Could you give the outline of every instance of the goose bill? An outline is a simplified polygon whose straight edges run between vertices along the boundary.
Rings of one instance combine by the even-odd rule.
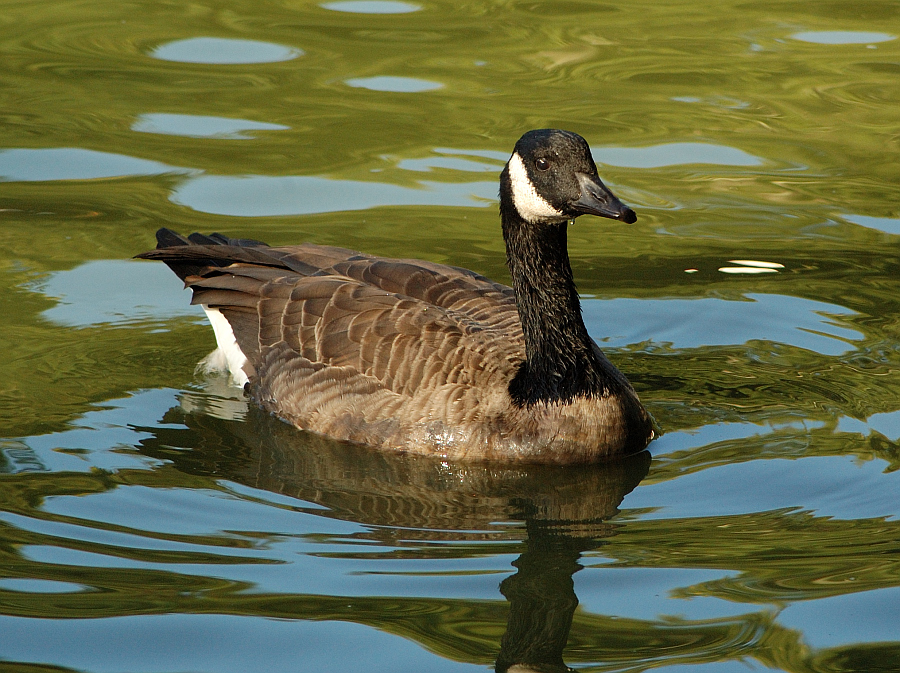
[[[576,173],[581,189],[581,196],[573,205],[574,209],[580,213],[595,215],[623,221],[630,224],[635,222],[637,218],[633,210],[625,205],[602,183],[598,177],[582,173]]]

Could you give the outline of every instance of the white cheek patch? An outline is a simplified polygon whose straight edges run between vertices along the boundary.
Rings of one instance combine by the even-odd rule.
[[[205,358],[203,362],[204,367],[211,370],[225,370],[230,373],[235,383],[241,387],[247,383],[249,379],[243,369],[247,359],[236,341],[231,325],[218,309],[210,308],[206,305],[202,306],[211,324],[217,341],[218,349]]]
[[[526,168],[519,154],[514,152],[508,163],[508,171],[510,179],[513,203],[520,216],[526,221],[533,223],[540,221],[567,219],[565,215],[550,204],[539,194],[528,176]]]

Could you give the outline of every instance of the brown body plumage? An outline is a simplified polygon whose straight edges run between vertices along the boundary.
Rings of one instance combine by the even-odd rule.
[[[166,229],[158,231],[158,248],[139,257],[163,260],[194,290],[193,302],[219,311],[227,321],[244,356],[249,395],[263,408],[299,428],[375,447],[465,460],[578,464],[643,449],[653,436],[651,421],[630,385],[586,335],[565,249],[566,220],[586,211],[631,221],[635,216],[609,193],[602,212],[595,206],[560,207],[558,216],[539,217],[516,204],[515,177],[508,165],[501,180],[501,210],[515,290],[467,270],[423,261],[379,258],[344,249],[307,244],[279,248],[252,241],[194,234],[188,240]],[[513,156],[535,159],[525,134]],[[542,258],[515,249],[546,245],[553,249]],[[542,144],[560,153],[557,135]],[[585,171],[583,156],[576,167]]]

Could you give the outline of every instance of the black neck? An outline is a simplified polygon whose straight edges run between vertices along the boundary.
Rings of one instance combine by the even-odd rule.
[[[510,198],[504,199],[501,193],[501,216],[507,252],[507,262],[511,274],[525,341],[526,358],[508,388],[512,398],[520,406],[541,402],[567,402],[578,396],[601,396],[607,392],[608,379],[595,356],[593,343],[583,322],[578,294],[573,278],[567,250],[567,222],[531,224],[524,221],[515,209]]]

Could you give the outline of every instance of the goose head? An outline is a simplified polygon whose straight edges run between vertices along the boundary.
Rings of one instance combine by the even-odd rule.
[[[525,223],[564,223],[583,214],[590,214],[633,223],[637,219],[633,210],[623,204],[601,181],[587,143],[579,134],[550,128],[528,131],[519,140],[501,176],[501,200],[507,212],[514,211]]]

